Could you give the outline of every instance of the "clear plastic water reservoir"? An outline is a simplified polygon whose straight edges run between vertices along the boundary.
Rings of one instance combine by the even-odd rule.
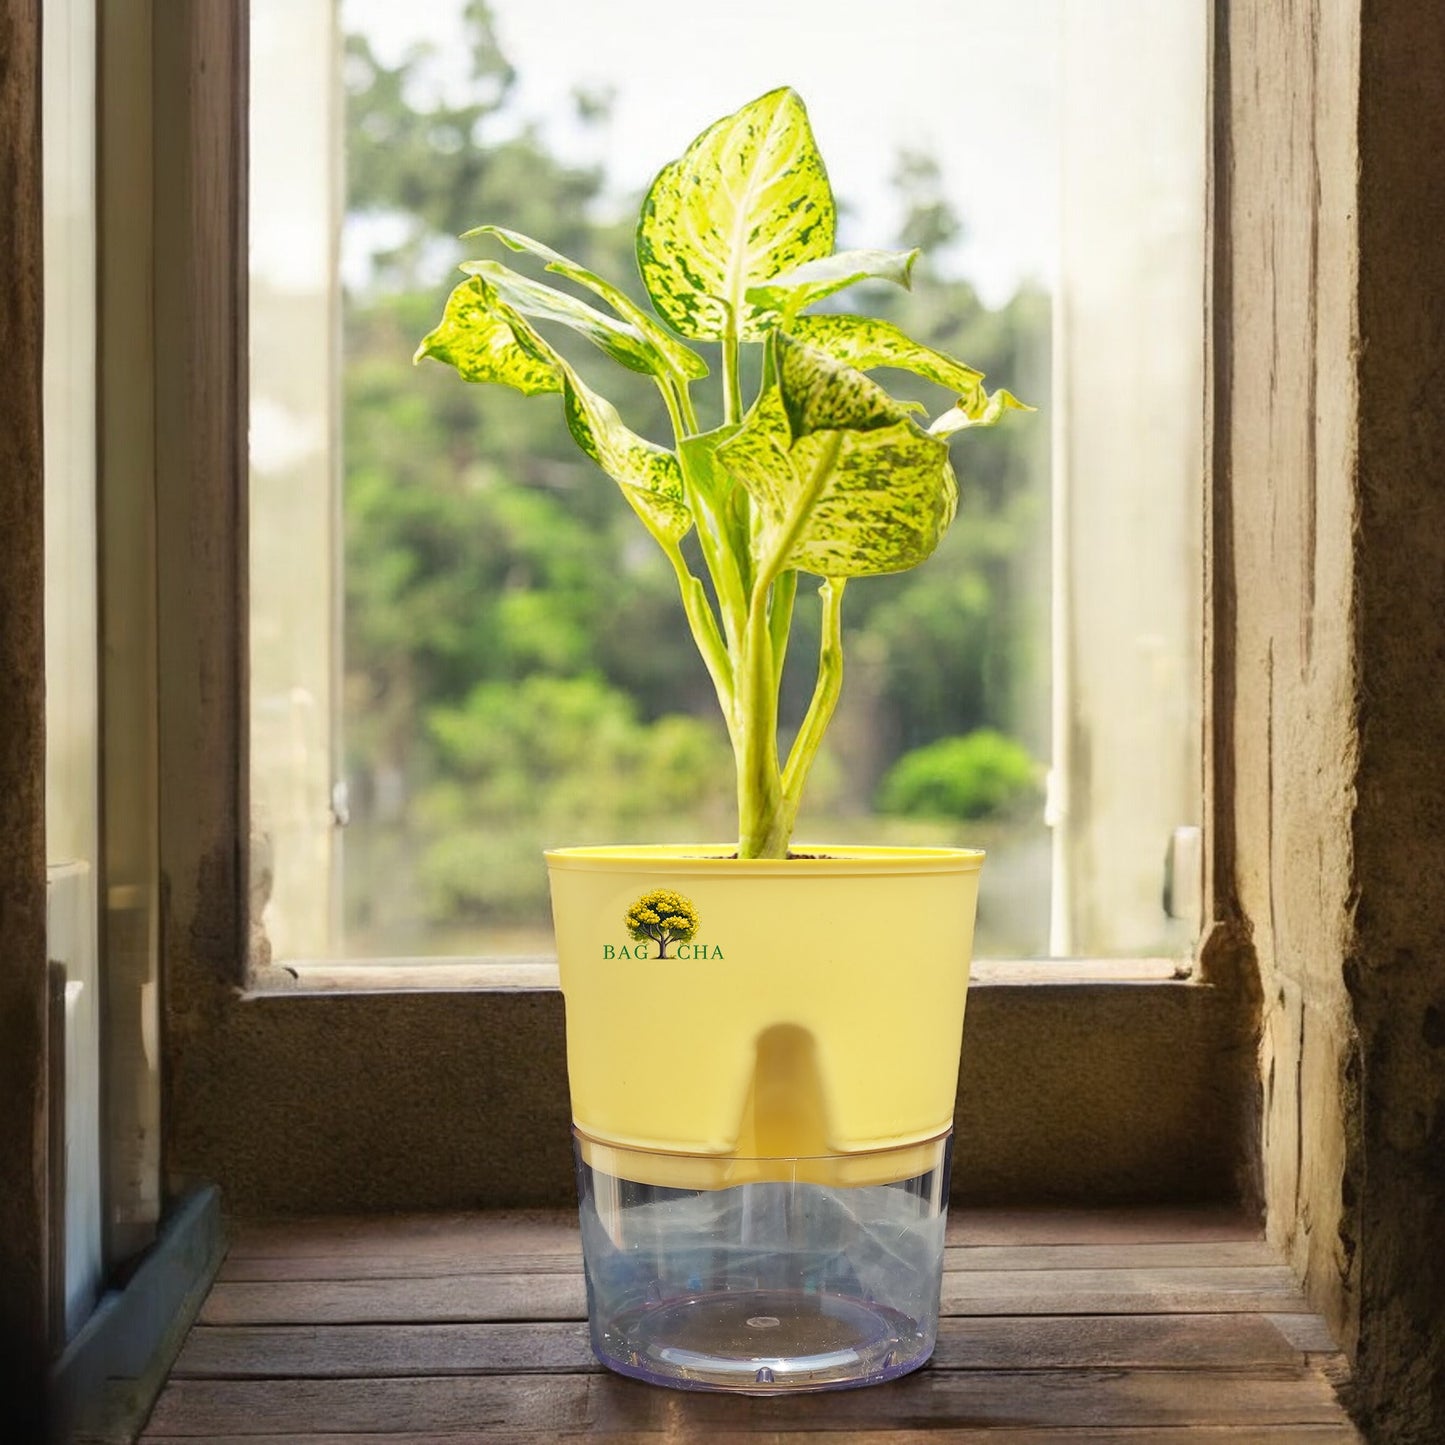
[[[862,1386],[894,1378],[924,1365],[936,1344],[952,1137],[866,1154],[755,1159],[676,1155],[603,1146],[578,1133],[574,1136],[592,1344],[601,1362],[620,1373],[674,1387],[766,1394]]]

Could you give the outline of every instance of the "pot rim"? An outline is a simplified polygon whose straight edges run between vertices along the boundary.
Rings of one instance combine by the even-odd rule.
[[[798,842],[793,845],[797,851],[817,855],[782,859],[740,859],[735,856],[735,844],[659,844],[580,846],[544,850],[544,857],[550,870],[629,872],[665,867],[669,872],[687,875],[746,876],[796,879],[807,876],[931,873],[971,873],[980,871],[986,855],[982,850],[946,847],[899,847]]]

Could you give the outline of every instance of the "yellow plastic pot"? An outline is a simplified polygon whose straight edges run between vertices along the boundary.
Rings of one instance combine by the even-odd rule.
[[[631,1178],[679,1187],[712,1188],[783,1176],[836,1184],[874,1184],[916,1176],[924,1145],[951,1129],[982,852],[956,849],[846,848],[800,843],[792,860],[739,860],[717,845],[565,848],[547,853],[567,1028],[570,1099],[584,1157],[628,1150]],[[638,906],[661,891],[660,909]]]

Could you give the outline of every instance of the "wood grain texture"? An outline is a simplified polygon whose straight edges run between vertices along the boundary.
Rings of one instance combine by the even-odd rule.
[[[1334,1398],[1339,1359],[1320,1322],[1305,1314],[1298,1288],[1260,1242],[1208,1213],[1132,1215],[1147,1240],[1129,1246],[1127,1218],[1029,1210],[1019,1216],[955,1214],[949,1236],[1002,1242],[949,1246],[938,1347],[929,1368],[885,1387],[808,1396],[745,1398],[654,1389],[605,1372],[590,1352],[574,1221],[570,1213],[301,1221],[240,1226],[233,1272],[280,1272],[277,1279],[230,1279],[216,1285],[143,1438],[331,1445],[392,1441],[405,1445],[510,1438],[785,1440],[826,1433],[856,1441],[1002,1438],[1013,1445],[1137,1441],[1158,1445],[1278,1441],[1323,1445],[1359,1440]]]
[[[195,1329],[174,1369],[174,1378],[272,1378],[282,1360],[288,1378],[398,1377],[490,1373],[583,1373],[601,1370],[591,1352],[584,1321],[471,1324],[342,1326],[211,1326]],[[1193,1315],[943,1318],[932,1366],[942,1369],[1024,1370],[1088,1368],[1143,1368],[1197,1371],[1262,1367],[1288,1369],[1298,1366],[1303,1345],[1292,1342],[1288,1331],[1264,1316]]]
[[[245,1220],[236,1222],[228,1261],[262,1257],[384,1256],[399,1259],[448,1254],[460,1248],[526,1253],[578,1251],[577,1211],[570,1208]],[[1180,1242],[1193,1248],[1206,1243],[1260,1241],[1260,1225],[1229,1206],[1125,1207],[1091,1210],[1042,1206],[1006,1209],[951,1208],[947,1222],[946,1241],[949,1246],[1136,1245]]]
[[[373,1430],[383,1422],[392,1431],[536,1432],[565,1430],[710,1433],[728,1429],[763,1433],[791,1428],[889,1429],[901,1425],[935,1430],[971,1426],[1138,1428],[1201,1424],[1249,1426],[1261,1433],[1280,1425],[1340,1423],[1340,1408],[1322,1375],[1246,1371],[1218,1372],[1191,1387],[1174,1371],[1118,1370],[1038,1371],[1023,1379],[1018,1373],[929,1369],[881,1387],[832,1393],[825,1399],[795,1395],[763,1399],[661,1390],[610,1374],[539,1376],[263,1381],[177,1380],[168,1387],[152,1417],[146,1439],[211,1438],[224,1433],[258,1436],[325,1430]]]
[[[47,1357],[47,995],[44,757],[43,322],[40,94],[40,9],[38,0],[4,0],[0,5],[0,250],[7,270],[0,292],[0,604],[0,1161],[0,1340],[0,1400],[23,1436],[39,1429],[43,1373]]]
[[[248,689],[243,625],[247,579],[247,315],[246,148],[247,7],[171,0],[153,28],[154,172],[153,242],[156,514],[160,876],[164,879],[166,1164],[171,1179],[208,1177],[188,1167],[184,1142],[187,1128],[207,1125],[191,1118],[190,1071],[204,1064],[194,1045],[233,985],[239,983],[246,938],[246,885],[249,830],[245,747]]]
[[[581,1247],[520,1253],[503,1252],[488,1244],[409,1255],[401,1253],[245,1257],[229,1259],[219,1278],[228,1282],[265,1282],[444,1277],[467,1274],[543,1274],[576,1272],[582,1268]],[[1246,1268],[1279,1263],[1263,1240],[1199,1244],[992,1246],[952,1246],[945,1248],[945,1271],[1070,1270],[1135,1268],[1142,1266],[1177,1269],[1233,1267]]]
[[[267,1283],[219,1281],[200,1314],[202,1324],[330,1324],[580,1319],[585,1317],[586,1301],[581,1273],[482,1273],[398,1279],[325,1279]],[[1238,1268],[1202,1266],[1181,1268],[955,1270],[945,1274],[941,1299],[944,1313],[983,1316],[1026,1314],[1298,1312],[1306,1308],[1291,1272],[1283,1265]]]
[[[913,1445],[945,1439],[955,1445],[1132,1445],[1262,1445],[1259,1433],[1254,1426],[1210,1426],[1035,1429],[1010,1425],[974,1428],[854,1430],[834,1432],[834,1438],[848,1441],[850,1445]],[[466,1429],[442,1434],[427,1432],[381,1433],[295,1433],[266,1437],[272,1445],[463,1445],[519,1438],[516,1432]],[[1346,1424],[1327,1425],[1275,1425],[1267,1438],[1279,1445],[1359,1445],[1360,1435]],[[685,1426],[669,1426],[654,1431],[557,1428],[540,1433],[547,1439],[592,1441],[612,1445],[644,1438],[688,1439]],[[710,1428],[705,1436],[710,1445],[757,1445],[759,1433]],[[816,1441],[819,1430],[814,1428],[767,1430],[764,1438],[775,1443]],[[211,1436],[207,1445],[255,1445],[255,1435]]]

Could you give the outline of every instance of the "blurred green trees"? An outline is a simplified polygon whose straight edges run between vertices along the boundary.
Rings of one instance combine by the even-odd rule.
[[[537,235],[608,276],[636,278],[630,224],[611,218],[603,173],[565,163],[513,112],[513,77],[482,0],[465,7],[471,78],[464,103],[430,81],[432,59],[420,49],[389,66],[360,35],[348,37],[345,68],[348,223],[353,247],[344,302],[345,751],[353,814],[345,839],[348,948],[361,953],[463,948],[478,928],[547,923],[542,845],[725,838],[733,833],[729,753],[711,687],[686,630],[670,571],[605,477],[579,458],[554,414],[558,399],[467,388],[447,369],[410,362],[465,254],[458,232],[487,220]],[[866,813],[883,774],[902,752],[983,727],[999,728],[1041,755],[1047,726],[1047,423],[1038,422],[969,436],[958,522],[926,567],[850,588],[846,618],[850,671],[814,801],[836,812]],[[947,247],[961,232],[930,157],[902,154],[894,180],[905,217],[891,244],[928,246],[910,294],[889,288],[867,301],[920,339],[966,359],[1047,412],[1049,300],[1026,288],[998,311],[985,308],[968,282],[947,272]],[[818,611],[805,580],[784,700],[785,717],[799,718],[811,687]],[[647,380],[612,372],[608,391],[634,430],[662,439],[667,422]],[[578,96],[579,123],[606,126],[606,98]],[[568,353],[585,374],[594,358]]]
[[[902,755],[887,771],[877,792],[880,812],[900,816],[970,820],[991,818],[1017,810],[1024,804],[1035,800],[1040,791],[1039,769],[1026,749],[1016,740],[988,727],[962,736],[942,738]]]

